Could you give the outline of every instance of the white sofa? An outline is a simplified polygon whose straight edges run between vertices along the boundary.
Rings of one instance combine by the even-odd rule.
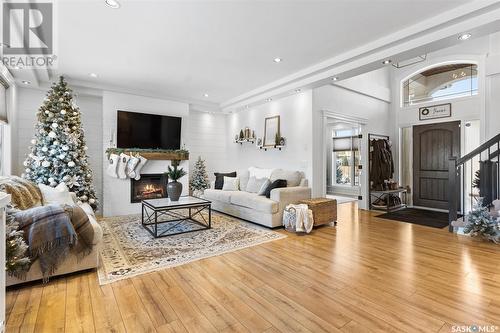
[[[74,254],[70,252],[68,256],[59,266],[52,276],[52,277],[89,269],[97,268],[99,264],[99,245],[103,237],[103,232],[102,228],[97,221],[92,209],[87,203],[80,206],[86,213],[94,230],[93,249],[91,253],[80,259]],[[36,260],[31,266],[29,271],[27,273],[25,279],[20,279],[6,274],[6,286],[10,286],[43,279],[43,276],[38,262]],[[76,204],[76,196],[72,193],[73,200]]]
[[[311,198],[311,190],[308,186],[307,180],[302,172],[296,171],[290,171],[279,169],[272,170],[269,177],[271,181],[278,179],[286,179],[288,186],[285,188],[278,188],[271,191],[269,199],[264,196],[251,193],[245,191],[249,176],[249,169],[237,171],[237,175],[240,179],[240,191],[234,191],[216,190],[212,181],[211,188],[204,191],[204,198],[212,202],[212,209],[236,217],[272,228],[282,226],[282,221],[283,211],[288,204],[297,203],[299,200]]]

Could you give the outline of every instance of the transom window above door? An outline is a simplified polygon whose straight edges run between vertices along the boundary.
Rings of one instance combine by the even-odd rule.
[[[468,63],[460,63],[456,64],[451,64],[441,65],[427,69],[419,73],[402,82],[403,106],[455,98],[477,95],[478,91],[477,70],[477,65]]]

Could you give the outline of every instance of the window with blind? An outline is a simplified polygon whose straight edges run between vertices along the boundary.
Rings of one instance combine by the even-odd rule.
[[[356,127],[355,129],[350,129],[334,131],[333,142],[332,161],[333,169],[333,173],[332,177],[334,185],[353,186],[360,186],[360,171],[358,167],[360,162],[360,138],[358,137],[359,131]]]

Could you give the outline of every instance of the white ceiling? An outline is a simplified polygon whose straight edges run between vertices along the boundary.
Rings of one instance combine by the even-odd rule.
[[[59,1],[57,8],[59,72],[76,81],[90,81],[100,86],[107,85],[154,95],[169,96],[191,100],[204,100],[216,103],[221,103],[302,69],[338,55],[463,4],[466,0],[443,0],[425,1],[403,0],[311,1],[121,1],[121,8],[116,10],[105,6],[104,0]],[[272,61],[276,57],[282,57],[283,61],[277,64]],[[99,74],[95,79],[88,76],[91,72]]]

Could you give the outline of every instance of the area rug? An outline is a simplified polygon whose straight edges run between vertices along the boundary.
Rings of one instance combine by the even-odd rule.
[[[422,209],[410,208],[406,208],[401,210],[379,215],[376,217],[380,218],[415,224],[437,228],[443,228],[448,226],[448,215],[447,213],[428,210]]]
[[[141,216],[137,215],[103,218],[99,222],[103,229],[103,240],[100,252],[100,266],[98,270],[99,283],[103,285],[153,271],[185,264],[197,260],[230,252],[268,242],[284,238],[286,235],[212,211],[212,228],[208,230],[203,230],[156,239],[141,226]]]

